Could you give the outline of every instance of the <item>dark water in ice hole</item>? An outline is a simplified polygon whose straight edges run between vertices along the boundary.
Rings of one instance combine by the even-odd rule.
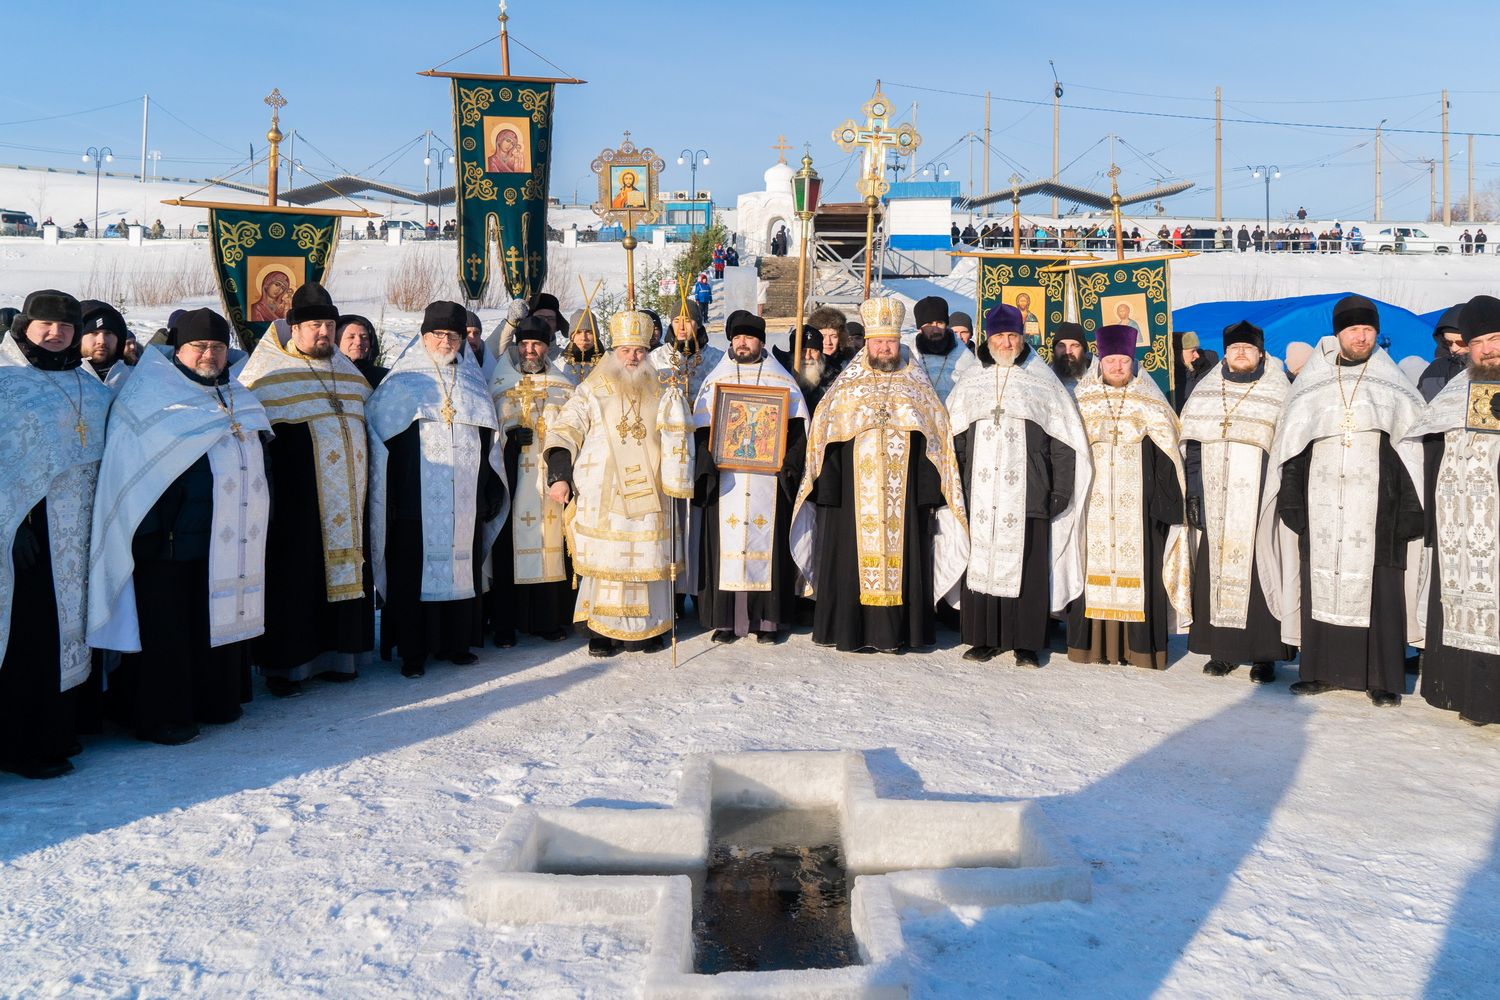
[[[763,971],[838,968],[859,962],[850,919],[849,886],[841,854],[837,814],[827,809],[799,810],[716,807],[713,811],[709,863],[705,878],[695,880],[694,932],[696,973],[709,974],[731,971]]]

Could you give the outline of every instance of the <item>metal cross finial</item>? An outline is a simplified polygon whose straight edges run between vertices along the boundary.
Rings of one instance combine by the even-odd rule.
[[[279,110],[287,105],[287,101],[280,93],[279,88],[273,88],[273,90],[268,96],[264,98],[264,103],[272,108],[273,112],[273,124],[277,123],[279,116]]]
[[[1018,174],[1013,173],[1008,179],[1013,188],[1019,186],[1021,179]]]
[[[794,148],[786,143],[786,136],[783,134],[778,136],[778,142],[770,147],[771,149],[779,152],[779,163],[786,163],[785,151],[792,148]]]
[[[629,130],[623,130],[623,135],[624,141],[628,143],[631,134]]]

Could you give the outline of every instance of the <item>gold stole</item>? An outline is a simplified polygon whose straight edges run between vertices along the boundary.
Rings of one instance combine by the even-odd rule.
[[[860,604],[868,606],[898,606],[902,604],[903,560],[905,528],[905,505],[909,464],[910,433],[876,428],[859,434],[854,439],[855,520],[860,586]]]

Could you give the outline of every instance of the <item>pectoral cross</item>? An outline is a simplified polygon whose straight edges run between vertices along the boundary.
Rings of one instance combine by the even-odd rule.
[[[332,411],[337,415],[342,415],[344,411],[343,401],[336,396],[330,396]]]
[[[997,403],[991,412],[992,419],[998,424],[1006,411],[1002,404]]]
[[[237,440],[244,441],[244,436],[242,425],[237,421],[232,421],[230,425],[231,432]]]
[[[86,446],[87,442],[87,426],[80,413],[74,429],[78,435],[81,446]]]
[[[456,411],[450,399],[445,398],[439,413],[445,424],[451,427],[454,421]]]
[[[1226,416],[1221,422],[1221,436],[1227,439],[1231,424],[1231,420]]]
[[[1353,438],[1356,428],[1352,410],[1346,409],[1339,426],[1342,433],[1342,445],[1346,448],[1351,448],[1353,444]]]

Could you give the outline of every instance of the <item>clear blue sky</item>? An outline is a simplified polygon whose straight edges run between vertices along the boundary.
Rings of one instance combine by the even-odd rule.
[[[1225,125],[1225,209],[1229,214],[1259,215],[1265,195],[1243,166],[1274,162],[1284,174],[1272,187],[1272,215],[1303,205],[1322,218],[1368,214],[1373,197],[1372,128],[1438,129],[1440,89],[1451,90],[1452,197],[1466,195],[1466,131],[1500,133],[1500,90],[1495,61],[1482,54],[1497,21],[1493,2],[1343,2],[1165,3],[1145,8],[1093,2],[1024,5],[1006,2],[655,2],[628,4],[598,0],[514,0],[512,35],[589,84],[560,89],[553,161],[553,193],[566,199],[593,184],[587,164],[626,129],[668,161],[665,187],[688,187],[687,171],[674,163],[683,147],[705,148],[713,158],[697,179],[732,204],[733,193],[758,188],[777,134],[810,149],[835,198],[854,198],[846,158],[828,138],[835,125],[856,114],[879,76],[896,107],[918,103],[919,163],[940,159],[967,190],[972,144],[975,187],[980,185],[982,148],[963,139],[983,126],[982,91],[992,90],[992,188],[1016,171],[1029,178],[1051,173],[1051,58],[1066,88],[1062,121],[1064,180],[1102,186],[1113,131],[1123,190],[1139,190],[1162,176],[1195,180],[1199,189],[1172,201],[1173,210],[1207,215],[1213,208],[1213,121],[1128,114],[1212,116],[1214,86],[1224,87],[1225,118],[1359,126],[1360,131],[1232,123]],[[420,188],[425,141],[383,160],[429,128],[452,143],[447,83],[414,75],[494,33],[496,5],[488,0],[429,0],[425,3],[333,0],[257,5],[221,0],[0,0],[8,59],[0,95],[0,162],[72,166],[85,146],[109,144],[125,170],[139,166],[141,93],[153,97],[150,146],[163,151],[162,174],[206,177],[243,158],[251,140],[261,152],[267,121],[262,98],[275,85],[289,98],[282,127],[304,135],[294,154],[324,177],[343,167]],[[1428,189],[1424,157],[1440,157],[1439,136],[1387,132],[1384,191],[1387,218],[1425,215]],[[1500,137],[1475,139],[1476,187],[1500,175]],[[491,44],[448,67],[497,73],[498,50]],[[518,45],[513,47],[513,72],[554,72]]]

